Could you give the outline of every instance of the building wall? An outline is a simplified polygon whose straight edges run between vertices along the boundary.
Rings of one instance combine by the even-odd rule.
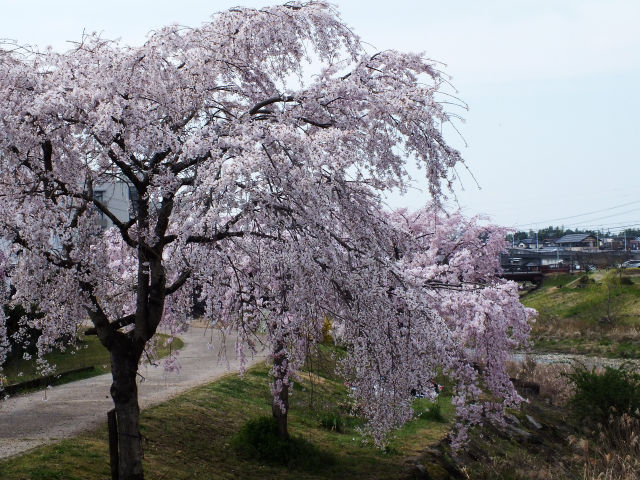
[[[109,209],[120,221],[125,222],[130,219],[129,212],[130,199],[129,186],[125,181],[116,180],[116,181],[97,184],[94,187],[94,196],[106,204]],[[102,216],[99,222],[103,228],[108,228],[113,226],[113,222],[106,216]]]

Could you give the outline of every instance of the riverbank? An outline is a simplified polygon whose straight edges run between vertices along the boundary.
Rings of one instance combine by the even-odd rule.
[[[536,309],[538,313],[532,328],[531,339],[533,343],[533,353],[579,355],[599,357],[610,359],[640,359],[640,269],[619,269],[618,270],[598,271],[580,275],[559,274],[546,277],[541,287],[521,297],[521,302],[527,306]]]

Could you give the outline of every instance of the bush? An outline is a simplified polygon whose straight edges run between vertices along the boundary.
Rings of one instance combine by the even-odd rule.
[[[580,364],[570,373],[565,376],[575,385],[575,392],[569,403],[576,417],[588,422],[605,424],[611,412],[615,411],[619,415],[626,413],[640,417],[640,375],[625,365],[618,368],[606,367],[604,371],[599,373],[594,369],[588,370]]]
[[[329,345],[335,345],[335,340],[332,334],[332,329],[333,327],[331,319],[329,317],[325,317],[323,321],[322,334],[322,343]]]
[[[251,420],[241,427],[237,434],[232,438],[231,445],[241,457],[254,459],[264,462],[284,465],[291,468],[312,469],[334,463],[334,459],[330,455],[320,451],[312,444],[300,436],[290,436],[289,440],[280,437],[275,419],[269,416]]]
[[[345,430],[345,423],[342,416],[339,412],[333,411],[329,411],[321,414],[320,417],[320,425],[327,430],[334,431],[342,434]]]
[[[586,273],[579,278],[578,283],[581,286],[583,286],[594,283],[594,280],[590,278]]]
[[[436,422],[445,422],[446,420],[443,415],[440,403],[437,399],[436,401],[431,403],[427,407],[419,416],[422,419],[428,420]]]
[[[523,362],[513,362],[508,365],[508,370],[511,377],[524,382],[531,382],[539,386],[539,395],[544,398],[548,399],[553,406],[564,406],[574,394],[574,387],[572,383],[568,378],[568,374],[573,371],[572,366],[567,363],[538,363],[532,356],[526,356]]]

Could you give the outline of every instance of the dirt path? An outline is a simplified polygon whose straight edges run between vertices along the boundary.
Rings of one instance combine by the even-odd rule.
[[[113,407],[109,392],[112,375],[106,374],[28,394],[11,397],[0,402],[0,459],[12,456],[38,446],[71,436],[106,421],[106,412]],[[239,361],[235,358],[234,349],[235,338],[227,338],[227,357],[230,365],[218,361],[221,343],[218,333],[202,328],[193,327],[180,337],[185,345],[177,357],[182,367],[180,373],[166,372],[162,367],[144,366],[140,368],[139,397],[142,409],[159,403],[197,385],[209,382],[239,368]],[[262,361],[266,358],[262,355],[249,360],[250,364]],[[210,342],[214,348],[207,347]]]

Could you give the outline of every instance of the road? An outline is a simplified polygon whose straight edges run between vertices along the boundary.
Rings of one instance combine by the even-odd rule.
[[[113,407],[109,392],[112,375],[107,374],[66,384],[27,394],[10,397],[0,402],[0,458],[7,458],[38,446],[72,436],[106,421],[106,412]],[[140,367],[139,398],[142,409],[162,402],[188,389],[214,380],[232,371],[238,371],[240,362],[236,359],[234,351],[235,338],[227,337],[226,348],[228,363],[218,360],[222,342],[219,332],[195,327],[180,336],[185,345],[178,355],[181,372],[165,372],[163,368],[148,365]],[[264,360],[266,355],[262,354],[248,361],[248,366]]]

